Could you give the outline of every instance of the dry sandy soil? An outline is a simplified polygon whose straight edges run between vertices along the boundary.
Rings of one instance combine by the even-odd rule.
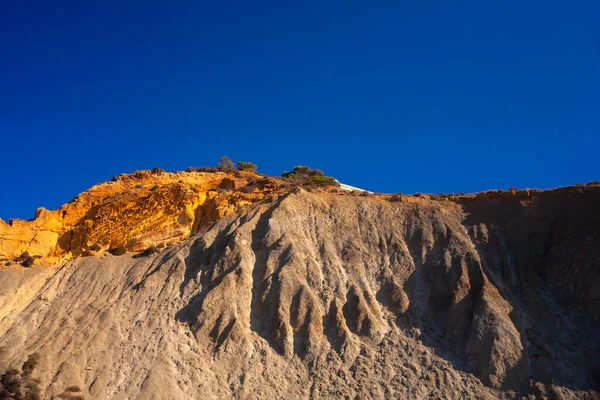
[[[0,273],[0,368],[19,367],[30,353],[41,355],[36,373],[48,398],[75,384],[86,398],[102,399],[285,398],[437,398],[443,399],[550,398],[598,398],[600,379],[600,186],[585,186],[511,197],[482,196],[457,200],[388,198],[296,190],[239,209],[184,241],[148,256],[104,254],[80,258],[51,267],[4,267]]]

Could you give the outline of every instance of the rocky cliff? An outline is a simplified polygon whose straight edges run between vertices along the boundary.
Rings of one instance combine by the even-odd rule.
[[[96,185],[84,192],[57,210],[51,211],[41,208],[36,211],[34,220],[11,220],[8,225],[0,219],[0,262],[12,261],[29,256],[34,258],[36,264],[51,264],[82,255],[94,254],[120,247],[130,251],[142,251],[151,246],[162,247],[180,242],[212,222],[248,204],[268,196],[273,188],[260,184],[262,176],[251,172],[223,173],[184,172],[170,173],[159,171],[139,171],[132,174],[116,177],[111,181]],[[243,192],[235,189],[243,187],[250,189]],[[252,185],[258,184],[257,191]]]
[[[40,354],[39,378],[48,395],[61,393],[68,385],[76,385],[90,398],[597,398],[600,385],[600,185],[589,185],[545,191],[497,192],[464,196],[380,196],[331,190],[291,188],[261,176],[227,175],[245,190],[214,190],[226,176],[152,177],[162,183],[139,188],[134,177],[95,187],[61,209],[56,220],[63,224],[49,253],[54,256],[96,254],[60,262],[53,267],[11,265],[0,270],[0,368],[18,366],[33,352]],[[143,249],[150,243],[165,244],[157,253],[113,255],[102,250],[125,245],[130,251]],[[202,212],[211,198],[218,205]],[[93,196],[104,185],[106,195]]]

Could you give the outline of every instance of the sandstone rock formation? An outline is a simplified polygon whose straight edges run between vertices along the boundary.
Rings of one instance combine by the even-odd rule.
[[[169,182],[138,197],[134,184],[97,202],[82,198],[69,204],[95,204],[72,219],[69,246],[56,248],[76,254],[97,242],[106,248],[130,240],[110,236],[110,245],[103,241],[114,210],[144,229],[120,228],[118,235],[130,235],[142,242],[175,243],[152,255],[103,253],[45,267],[24,268],[13,265],[0,270],[0,369],[20,365],[32,352],[40,353],[39,377],[48,396],[62,393],[68,385],[77,385],[90,398],[500,398],[597,398],[600,380],[600,184],[545,191],[497,192],[467,196],[380,196],[331,190],[285,189],[270,180],[248,198],[238,191],[194,202],[195,192]],[[232,195],[225,212],[200,211],[198,204],[220,204]],[[183,215],[180,226],[162,215]],[[141,205],[130,204],[132,198],[144,199]]]
[[[99,184],[84,192],[58,210],[50,211],[42,208],[38,209],[32,221],[12,220],[9,225],[0,220],[0,261],[15,260],[23,254],[39,257],[38,264],[51,264],[84,254],[88,255],[117,247],[124,247],[130,251],[142,251],[151,246],[163,246],[178,243],[217,219],[233,212],[242,206],[263,198],[269,192],[264,190],[253,193],[224,193],[220,187],[223,181],[243,186],[260,179],[260,175],[251,172],[225,173],[180,172],[175,173],[139,171],[133,174],[116,177],[112,181]]]

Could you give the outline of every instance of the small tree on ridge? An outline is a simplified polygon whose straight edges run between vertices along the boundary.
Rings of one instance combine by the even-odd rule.
[[[226,172],[231,172],[235,171],[235,165],[226,155],[222,156],[217,165],[217,167],[219,171]]]

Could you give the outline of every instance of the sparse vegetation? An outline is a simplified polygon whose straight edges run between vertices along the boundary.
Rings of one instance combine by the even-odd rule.
[[[253,163],[249,162],[238,162],[237,165],[238,170],[241,171],[256,172],[257,168],[257,165]]]
[[[165,170],[159,167],[156,167],[151,170],[152,175],[153,174],[161,174],[166,172]]]
[[[236,171],[236,167],[234,163],[228,157],[224,155],[218,162],[216,167],[210,167],[206,166],[200,167],[190,167],[186,168],[186,172],[205,172],[209,173],[220,172],[232,172]],[[247,164],[252,164],[250,163],[244,163]]]
[[[235,165],[226,155],[222,156],[217,165],[217,170],[223,172],[231,172],[235,171]]]
[[[294,183],[310,186],[339,186],[338,182],[333,177],[327,176],[319,169],[313,170],[308,166],[295,166],[292,172],[285,171],[282,175],[282,177]]]
[[[0,377],[0,399],[27,400],[36,400],[41,399],[41,392],[39,388],[39,380],[33,378],[33,372],[37,366],[39,357],[37,354],[33,354],[25,362],[22,367],[21,371],[14,369],[10,369],[4,372]]]
[[[336,180],[332,177],[326,176],[313,175],[308,178],[307,182],[309,185],[324,186],[336,186],[337,184]]]
[[[186,168],[186,172],[200,172],[211,173],[218,172],[218,169],[213,167],[203,166],[203,167],[196,168],[198,167],[190,167]]]
[[[237,171],[241,171],[256,172],[257,168],[256,164],[249,162],[237,162],[237,168],[233,161],[224,155],[219,160],[216,167],[210,167],[206,166],[200,167],[190,167],[186,168],[186,172],[203,172],[208,173],[221,172],[225,172],[229,173]]]

